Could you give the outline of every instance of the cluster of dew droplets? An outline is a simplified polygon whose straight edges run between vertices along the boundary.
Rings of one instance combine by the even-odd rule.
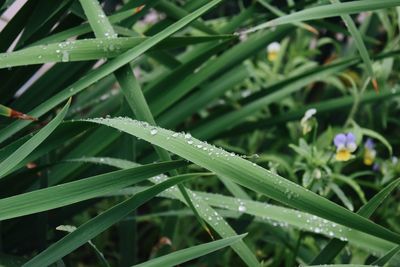
[[[320,218],[314,215],[309,215],[306,219],[306,224],[308,228],[308,230],[317,234],[323,234],[328,236],[329,237],[333,237],[338,238],[342,241],[348,241],[347,236],[346,238],[345,232],[347,232],[351,231],[351,229],[341,226],[340,226],[333,222],[328,221],[325,219]]]
[[[296,217],[296,221],[301,221],[303,229],[316,233],[338,238],[343,241],[347,241],[346,232],[351,231],[351,229],[345,227],[339,226],[335,223],[320,218],[314,215],[311,215],[280,207],[282,213],[292,213],[292,215]],[[227,158],[237,156],[233,153],[229,153],[214,146],[199,141],[193,138],[190,133],[172,133],[166,138],[176,138],[181,137],[186,143],[195,147],[200,150],[209,151],[216,156]],[[199,213],[211,223],[215,224],[222,220],[223,221],[218,213],[208,208],[204,201],[207,201],[207,197],[203,199],[202,197],[192,192],[195,207],[199,209]],[[127,118],[118,118],[118,120],[124,124],[136,124],[136,126],[149,130],[149,134],[153,136],[157,135],[161,128],[157,128],[148,124],[149,123],[134,120]],[[219,203],[215,206],[220,206],[227,209],[235,209],[241,213],[248,212],[246,201],[238,199],[236,199],[234,205],[227,203],[223,204]],[[268,220],[273,226],[287,227],[288,223],[281,218],[272,218],[264,216],[260,216],[264,220]],[[279,185],[278,188],[285,188],[288,182],[281,178],[276,177],[274,184]],[[172,194],[176,197],[181,197],[180,193],[177,187],[175,186],[166,190],[166,193]],[[298,193],[291,190],[284,190],[285,195],[290,199],[298,197]],[[160,175],[152,178],[152,182],[159,183],[166,180],[168,176]],[[265,209],[264,214],[268,214],[271,206],[270,204],[264,204]],[[100,121],[109,120],[107,124],[112,126],[113,119],[102,119],[101,117]]]
[[[70,51],[75,48],[74,47],[75,42],[73,41],[65,41],[67,42],[62,42],[58,44],[58,49],[57,47],[56,52],[59,58],[61,58],[61,61],[64,62],[69,62],[70,60]],[[44,47],[46,47],[45,45]]]
[[[224,236],[226,234],[225,230],[230,227],[229,226],[220,214],[210,207],[207,203],[210,199],[208,197],[204,197],[194,192],[190,191],[189,191],[191,198],[196,209],[198,211],[202,218],[206,219],[208,224],[212,225],[214,229],[216,229],[220,235]]]

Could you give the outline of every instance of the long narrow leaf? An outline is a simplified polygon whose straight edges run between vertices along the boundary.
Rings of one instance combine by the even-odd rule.
[[[0,163],[0,179],[2,178],[19,163],[26,157],[47,138],[57,127],[61,123],[65,116],[68,110],[70,104],[70,100],[67,103],[58,115],[48,124],[35,135],[20,147],[12,154],[10,156]]]
[[[381,226],[374,223],[369,220],[342,207],[298,185],[262,168],[242,158],[200,141],[192,137],[188,134],[179,134],[158,127],[150,126],[145,123],[125,118],[102,119],[93,119],[88,121],[109,126],[143,139],[153,144],[157,145],[222,176],[226,177],[243,186],[265,195],[283,203],[329,220],[392,242],[400,243],[400,236]]]

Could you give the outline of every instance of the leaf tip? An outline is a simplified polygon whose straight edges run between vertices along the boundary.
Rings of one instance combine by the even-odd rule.
[[[374,77],[371,81],[374,89],[377,94],[379,93],[379,86],[377,81]]]
[[[11,109],[10,116],[10,118],[14,118],[24,120],[38,121],[38,119],[29,115],[25,114],[15,110]]]

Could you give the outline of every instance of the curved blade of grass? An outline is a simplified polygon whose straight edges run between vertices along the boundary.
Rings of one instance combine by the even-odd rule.
[[[391,156],[393,154],[393,150],[392,147],[388,141],[380,134],[372,130],[364,128],[360,128],[360,131],[363,135],[368,136],[372,138],[374,138],[380,141],[388,150]]]
[[[215,6],[223,0],[213,0],[199,9],[163,30],[137,46],[127,51],[108,63],[91,72],[67,88],[46,101],[30,112],[31,116],[39,117],[52,109],[63,101],[85,89],[92,84],[112,73],[116,70],[142,55],[143,54],[166,38],[180,30]],[[18,123],[13,123],[6,128],[0,131],[0,143],[7,139],[30,123]]]
[[[174,177],[160,184],[154,186],[144,191],[138,193],[132,197],[113,207],[90,220],[72,232],[55,243],[22,266],[37,267],[47,266],[61,258],[87,242],[88,241],[122,219],[141,205],[147,202],[155,196],[170,187],[193,177],[193,173],[189,175],[185,175]]]
[[[100,262],[106,267],[111,267],[108,262],[104,256],[104,255],[96,246],[90,239],[87,243],[93,250],[96,254]],[[56,229],[56,230],[70,233],[76,230],[76,227],[71,225],[59,225]]]
[[[212,82],[207,85],[208,90],[199,90],[195,92],[191,95],[186,98],[182,101],[175,104],[173,109],[168,110],[168,112],[162,113],[158,119],[157,117],[157,121],[160,125],[165,126],[172,128],[181,123],[186,118],[192,115],[196,112],[200,110],[209,103],[213,101],[230,89],[241,82],[249,76],[249,72],[244,65],[240,65],[225,73],[219,78]]]
[[[202,198],[201,198],[197,192],[195,193],[188,189],[186,189],[190,195],[191,199],[199,214],[220,236],[225,238],[237,234],[228,223],[220,216],[218,212],[208,205],[206,201]],[[241,241],[236,244],[233,244],[232,247],[235,251],[243,260],[248,266],[259,266],[258,262],[254,255],[247,245],[242,241]],[[105,164],[111,166],[124,168],[124,167],[129,167],[137,163],[122,161],[119,159],[112,159],[100,161],[97,159],[92,159],[93,162],[100,164]],[[177,199],[184,203],[185,205],[189,206],[181,192],[177,187],[173,187],[169,189],[169,194],[173,196],[173,198]],[[155,179],[153,178],[148,179],[153,183],[158,184],[169,179],[165,176],[161,175]]]
[[[383,266],[391,260],[392,258],[398,254],[400,250],[400,246],[398,246],[392,249],[386,254],[372,263],[371,265],[376,266]]]
[[[371,265],[367,265],[353,264],[335,264],[329,265],[325,264],[323,265],[306,265],[309,267],[371,267]]]
[[[337,237],[342,240],[346,240],[353,245],[369,252],[373,251],[379,255],[383,255],[389,250],[396,246],[395,244],[367,234],[330,222],[326,220],[307,213],[287,208],[258,201],[243,199],[217,194],[194,191],[194,193],[203,199],[206,203],[215,208],[219,208],[218,213],[223,217],[238,219],[244,214],[255,216],[255,221],[262,223],[266,223],[276,227],[292,227],[299,230],[325,236],[328,238]],[[136,187],[132,188],[126,188],[115,194],[109,196],[133,194],[144,189],[141,187]],[[164,197],[177,199],[176,194],[172,191],[160,193],[160,197]],[[144,217],[157,216],[157,214],[151,214]],[[188,216],[193,214],[184,213]]]
[[[269,43],[281,38],[285,34],[292,30],[291,26],[286,27],[281,27],[272,32],[267,32],[258,36],[253,36],[246,41],[239,44],[230,49],[214,60],[209,60],[204,67],[203,67],[196,73],[186,77],[166,90],[161,94],[156,95],[150,104],[150,107],[154,115],[157,116],[170,107],[181,98],[189,93],[192,89],[211,78],[223,73],[223,72],[241,63],[250,56],[264,48]]]
[[[30,10],[30,14],[29,19],[26,23],[23,31],[16,45],[17,49],[23,46],[28,43],[31,43],[31,41],[38,34],[43,36],[43,32],[39,33],[41,31],[46,30],[50,31],[51,27],[56,24],[56,22],[60,16],[61,16],[66,12],[70,5],[72,1],[68,0],[64,0],[57,2],[51,2],[47,3],[38,1],[34,8]]]
[[[0,33],[0,51],[2,52],[7,50],[23,29],[29,19],[32,10],[38,2],[35,1],[26,1],[21,7],[18,11],[2,30]]]
[[[289,111],[282,114],[277,115],[260,120],[256,122],[251,122],[243,123],[235,127],[230,131],[235,133],[235,137],[239,134],[251,132],[257,129],[264,129],[277,124],[289,121],[296,120],[300,120],[304,115],[307,110],[311,108],[315,108],[318,112],[318,114],[323,114],[328,113],[335,110],[342,110],[348,108],[352,106],[354,102],[353,96],[348,96],[344,97],[340,97],[331,99],[317,103],[314,103],[310,105],[306,105],[295,110]],[[395,96],[400,94],[400,91],[398,87],[395,87],[389,90],[382,90],[380,94],[378,95],[372,92],[368,92],[361,97],[360,103],[371,103],[381,101]]]
[[[86,157],[84,158],[69,159],[65,161],[68,162],[78,162],[89,163],[102,164],[110,166],[121,169],[126,169],[135,167],[140,166],[139,164],[128,160],[122,159],[113,158],[105,157]]]
[[[251,102],[246,104],[240,109],[225,113],[221,116],[211,120],[205,125],[200,125],[193,129],[193,133],[196,137],[209,139],[226,130],[236,126],[249,116],[254,114],[272,103],[281,99],[301,89],[312,82],[319,81],[324,78],[334,74],[353,64],[354,60],[346,60],[346,61],[333,64],[323,68],[319,71],[310,72],[305,75],[300,75],[300,79],[294,77],[288,81],[279,82],[275,85],[271,86],[271,90],[262,90],[270,94],[256,98]]]
[[[166,13],[167,16],[172,18],[178,20],[185,16],[189,14],[189,12],[182,8],[174,4],[174,3],[170,1],[160,0],[160,1],[157,5],[157,9],[161,11]],[[206,25],[200,20],[197,20],[192,23],[192,27],[193,27],[207,34],[218,34],[216,31]]]
[[[266,28],[289,23],[293,23],[330,17],[339,16],[346,14],[351,14],[363,12],[376,10],[385,8],[394,7],[400,5],[400,0],[383,0],[379,1],[373,0],[364,0],[362,1],[353,1],[342,3],[337,3],[329,5],[324,5],[310,8],[306,9],[284,16],[280,17],[259,25],[250,29],[244,32],[252,32]]]
[[[140,86],[130,66],[126,65],[115,72],[115,76],[120,84],[126,99],[131,109],[138,119],[146,121],[151,124],[156,124]],[[83,8],[91,26],[95,33],[96,37],[112,37],[116,35],[111,25],[107,19],[98,1],[97,0],[87,1],[80,0],[80,2]],[[183,185],[178,184],[178,186],[182,195],[184,196],[186,201],[193,211],[202,227],[211,235],[211,233],[207,226],[198,213]],[[172,160],[168,152],[158,147],[154,147],[161,160]],[[175,176],[179,173],[174,171],[170,173]]]
[[[353,188],[353,190],[357,193],[361,200],[364,205],[367,202],[365,196],[365,195],[361,188],[359,184],[358,184],[352,179],[344,175],[338,174],[332,174],[332,176],[331,177],[349,185],[349,186]]]
[[[80,25],[61,32],[52,35],[42,39],[30,45],[30,46],[48,44],[57,42],[61,42],[65,40],[74,36],[77,36],[85,34],[91,32],[92,30],[89,24],[85,22],[85,24]],[[136,12],[133,10],[128,10],[126,11],[122,11],[113,15],[109,16],[108,18],[111,23],[117,23],[123,20],[132,16]]]
[[[189,135],[175,133],[171,131],[126,118],[99,118],[85,121],[106,125],[140,138],[174,153],[188,160],[217,174],[231,179],[238,184],[265,195],[278,201],[296,208],[346,226],[381,238],[396,243],[400,243],[400,235],[393,232],[320,196],[294,183],[264,169],[242,158],[229,153],[225,151],[193,138]]]
[[[0,220],[4,220],[44,211],[68,205],[89,199],[97,197],[102,195],[145,180],[152,176],[186,165],[179,161],[156,163],[120,171],[111,172],[72,182],[59,185],[14,196],[8,198],[0,199]]]
[[[257,0],[260,4],[276,15],[282,17],[280,16],[285,16],[286,14],[280,10],[281,9],[275,7],[270,4],[265,0]],[[305,23],[300,22],[296,22],[292,24],[295,25],[299,27],[309,31],[317,35],[319,34],[317,29],[310,25]]]
[[[370,77],[373,82],[372,83],[376,92],[378,92],[379,91],[373,70],[372,63],[371,58],[370,60],[369,54],[365,45],[362,38],[361,34],[358,30],[352,18],[347,14],[343,15],[341,15],[341,17],[345,23],[345,24],[353,38],[357,48],[364,63],[366,67],[366,69]],[[332,0],[330,1],[334,4],[342,3],[338,0]]]
[[[364,249],[368,251],[374,251],[380,254],[385,253],[387,249],[391,249],[394,244],[364,233],[344,227],[307,213],[283,207],[252,200],[240,199],[216,194],[200,192],[194,192],[200,195],[211,206],[228,210],[235,213],[238,218],[243,213],[255,216],[259,221],[266,222],[278,226],[290,226],[300,230],[326,236],[329,238],[336,237],[342,240],[346,240],[353,245]]]
[[[41,143],[37,148],[21,161],[12,169],[8,172],[10,173],[25,166],[30,162],[34,161],[53,150],[60,147],[67,142],[76,138],[80,135],[84,133],[91,128],[87,128],[85,124],[77,124],[73,122],[66,123],[61,123],[53,133],[47,138],[46,137],[46,142]],[[11,154],[15,151],[25,142],[31,138],[35,134],[30,134],[32,135],[27,135],[8,145],[0,150],[0,161],[4,160],[7,156]]]
[[[117,38],[105,38],[89,39],[63,42],[26,48],[18,51],[0,54],[0,69],[18,66],[56,62],[67,62],[93,60],[116,57],[130,49],[149,39],[148,37],[121,37]],[[232,38],[232,35],[218,35],[216,36],[182,37],[171,37],[162,41],[161,43],[149,50],[167,49],[183,47],[187,45]]]
[[[364,217],[369,218],[378,207],[390,194],[393,190],[399,186],[400,182],[400,178],[399,178],[388,185],[378,193],[364,205],[359,209],[358,214]],[[348,243],[337,239],[332,239],[324,248],[313,260],[310,264],[326,264],[332,261],[340,252],[345,246]]]
[[[188,261],[202,256],[223,248],[231,245],[240,240],[246,236],[246,234],[234,236],[211,242],[192,247],[174,252],[164,256],[150,260],[141,264],[134,265],[133,267],[169,267],[176,266]]]
[[[2,178],[25,158],[37,147],[54,131],[64,118],[68,110],[71,100],[69,100],[59,114],[49,123],[35,135],[22,145],[13,153],[3,161],[0,164],[0,179]]]

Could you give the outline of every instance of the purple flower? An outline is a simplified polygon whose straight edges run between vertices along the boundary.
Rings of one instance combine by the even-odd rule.
[[[375,145],[374,141],[370,138],[368,138],[365,143],[365,145],[364,143],[365,148],[372,150],[374,150],[375,146]]]
[[[345,134],[344,133],[340,133],[335,136],[335,137],[333,141],[335,146],[336,146],[336,157],[335,157],[337,161],[347,161],[352,158],[352,154],[351,153],[355,151],[357,148],[356,139],[353,133],[349,133]]]
[[[337,148],[341,147],[345,147],[347,138],[346,139],[346,135],[342,133],[338,134],[337,134],[334,139],[334,144]]]
[[[363,160],[365,165],[371,165],[373,164],[376,157],[377,152],[376,151],[374,148],[375,146],[375,144],[371,138],[368,138],[364,144],[365,149],[364,152],[364,158]]]
[[[380,171],[380,165],[378,163],[374,163],[372,167],[372,170],[376,172]]]
[[[337,150],[346,149],[350,151],[350,152],[354,152],[357,148],[356,141],[355,143],[356,139],[353,133],[350,132],[350,133],[345,134],[341,133],[337,134],[334,139],[334,145],[336,146]]]

